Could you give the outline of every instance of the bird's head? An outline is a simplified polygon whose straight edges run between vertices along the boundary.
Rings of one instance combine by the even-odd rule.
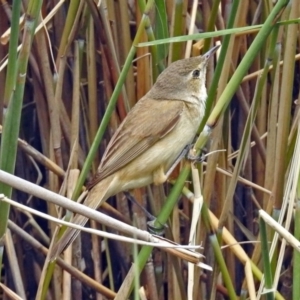
[[[206,80],[206,70],[208,61],[220,46],[215,46],[203,55],[180,60],[174,62],[160,74],[151,90],[148,92],[147,97],[154,99],[170,100],[197,101],[205,101],[207,96],[206,88],[205,84]]]

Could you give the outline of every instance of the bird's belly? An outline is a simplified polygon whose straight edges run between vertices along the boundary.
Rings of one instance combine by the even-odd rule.
[[[121,184],[123,190],[141,187],[153,183],[153,173],[162,165],[164,173],[166,173],[180,154],[186,145],[190,144],[192,142],[198,128],[198,124],[194,124],[184,121],[186,122],[179,122],[172,131],[134,160],[125,167],[118,171],[120,176],[118,177],[126,179]]]

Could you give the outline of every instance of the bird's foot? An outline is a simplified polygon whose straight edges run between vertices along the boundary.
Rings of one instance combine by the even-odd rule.
[[[188,149],[186,156],[187,159],[193,162],[199,163],[204,161],[205,159],[205,155],[201,153],[200,155],[195,152],[194,148],[194,144],[187,145]]]
[[[164,228],[167,228],[167,225],[164,225],[159,222],[156,217],[155,217],[151,214],[142,206],[141,206],[129,192],[124,192],[124,194],[128,200],[129,200],[134,204],[138,206],[145,214],[150,221],[147,222],[149,232],[153,234],[162,235],[164,234]]]
[[[169,227],[166,225],[168,224],[162,224],[155,218],[147,222],[147,226],[148,230],[151,234],[155,234],[160,236],[164,235],[165,231],[165,228]]]

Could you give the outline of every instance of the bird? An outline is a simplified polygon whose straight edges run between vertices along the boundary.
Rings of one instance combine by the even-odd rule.
[[[115,194],[148,185],[152,183],[158,185],[163,183],[167,180],[168,172],[184,148],[192,143],[205,113],[205,105],[207,96],[206,81],[206,71],[209,60],[220,46],[215,46],[203,55],[179,60],[172,63],[160,74],[152,87],[135,105],[129,112],[112,137],[104,153],[96,173],[87,186],[88,194],[83,204],[93,209],[97,209],[102,203]],[[52,248],[51,260],[55,260],[74,240],[81,231],[69,227]],[[83,226],[87,223],[88,218],[77,213],[70,222]]]

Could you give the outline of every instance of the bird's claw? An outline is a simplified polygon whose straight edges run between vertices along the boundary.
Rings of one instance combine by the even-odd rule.
[[[205,155],[201,153],[200,155],[196,154],[194,148],[194,144],[190,144],[189,147],[189,149],[186,156],[187,159],[193,162],[199,163],[204,161],[205,159]]]
[[[147,227],[148,231],[152,234],[155,234],[160,236],[164,235],[165,231],[165,228],[168,228],[167,224],[161,224],[157,219],[153,219],[147,222]]]

